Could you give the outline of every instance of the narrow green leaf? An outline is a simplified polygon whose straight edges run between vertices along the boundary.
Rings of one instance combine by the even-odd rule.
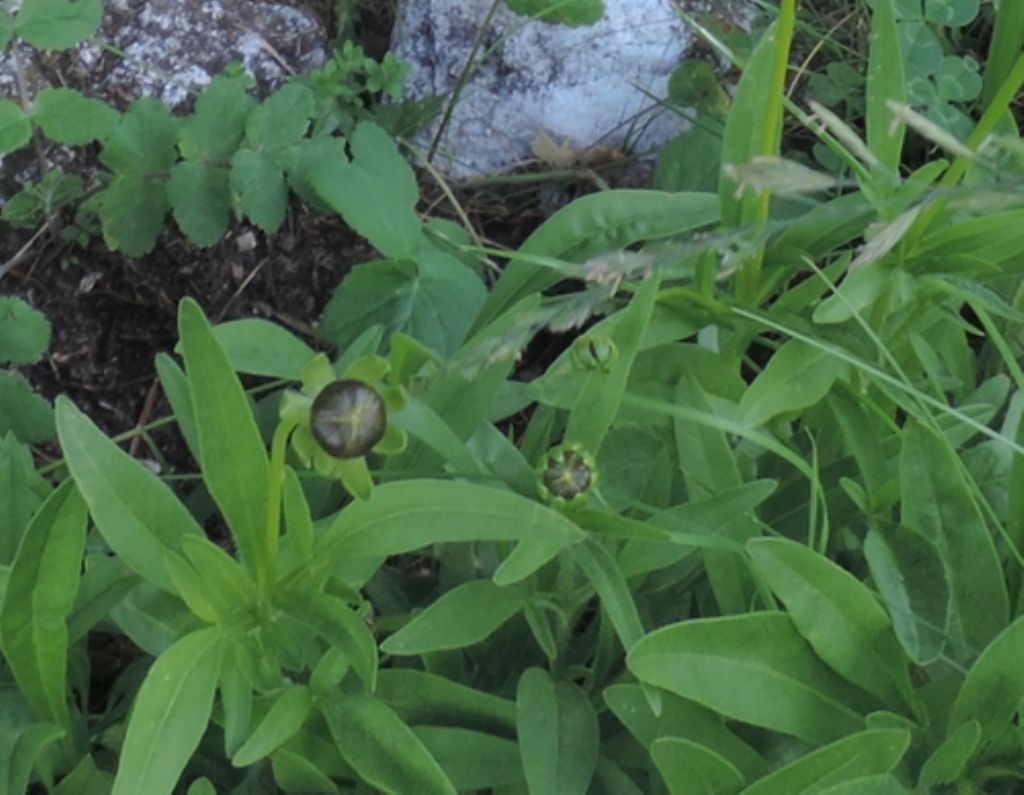
[[[432,544],[478,540],[530,541],[565,546],[581,541],[585,535],[576,525],[562,515],[535,502],[500,489],[466,483],[440,480],[409,480],[376,487],[373,501],[353,503],[346,507],[319,539],[317,551],[317,566],[347,556],[355,557],[400,554]]]
[[[803,545],[784,539],[764,539],[751,540],[747,545],[756,568],[785,606],[797,629],[813,648],[819,657],[844,678],[877,697],[888,708],[899,711],[911,708],[914,701],[907,660],[898,643],[888,616],[865,586],[845,570]]]
[[[387,639],[380,647],[387,654],[414,655],[441,650],[462,648],[483,641],[525,606],[528,596],[524,588],[512,586],[501,588],[489,580],[472,580],[461,584],[444,594]]]
[[[956,455],[944,438],[919,423],[912,423],[905,432],[900,459],[900,469],[902,496],[901,511],[903,524],[920,532],[937,547],[944,561],[952,592],[953,619],[952,630],[976,650],[984,648],[1008,623],[1009,608],[1004,576],[994,544],[986,524],[966,482]]]
[[[331,779],[321,771],[315,763],[303,756],[290,750],[282,749],[275,753],[271,759],[274,779],[285,793],[301,793],[331,795],[337,795],[340,791]]]
[[[958,693],[950,715],[949,732],[970,720],[975,720],[981,726],[983,737],[990,740],[999,736],[1010,723],[1024,698],[1024,673],[1019,662],[1024,656],[1024,616],[1016,620],[987,646],[970,669]]]
[[[47,482],[36,473],[29,449],[19,442],[11,431],[7,431],[0,442],[0,565],[6,565],[13,562],[17,548],[33,514],[52,490]]]
[[[300,730],[313,710],[313,699],[309,689],[301,685],[294,685],[284,690],[271,706],[264,717],[241,747],[236,751],[231,760],[233,765],[237,767],[249,766],[272,753],[285,743]]]
[[[642,190],[610,190],[584,196],[557,211],[534,231],[518,250],[524,254],[562,259],[572,262],[581,262],[606,252],[624,249],[640,241],[666,238],[713,224],[719,220],[719,204],[716,195],[707,193],[670,193]],[[538,294],[564,278],[562,274],[526,260],[514,260],[506,266],[475,321],[472,330],[476,333],[530,294]]]
[[[545,670],[530,667],[519,678],[516,698],[518,743],[530,795],[586,795],[598,763],[599,732],[595,713],[585,693],[573,683],[553,681]]]
[[[189,534],[202,535],[202,530],[189,512],[166,485],[149,470],[122,451],[67,399],[58,397],[56,413],[58,435],[71,474],[83,496],[98,530],[114,552],[135,571],[158,588],[175,593],[175,589],[163,564],[165,552],[178,550],[182,536]]]
[[[87,516],[86,507],[73,483],[66,480],[46,501],[37,512],[23,537],[10,572],[0,614],[0,643],[12,673],[26,699],[41,715],[64,727],[68,726],[67,686],[68,636],[67,619],[73,607],[78,590]]]
[[[829,391],[835,381],[846,373],[850,366],[829,352],[795,339],[787,342],[773,355],[766,368],[761,372],[743,395],[738,408],[742,421],[751,426],[762,425],[780,414],[812,406],[822,399]]]
[[[216,628],[205,628],[182,637],[156,660],[139,690],[128,724],[117,773],[111,795],[170,795],[186,765],[198,745],[210,719],[224,645],[222,632]]]
[[[565,434],[566,443],[579,445],[592,455],[596,455],[619,409],[633,363],[639,350],[644,333],[649,325],[660,285],[660,276],[654,272],[639,286],[628,306],[621,314],[612,335],[619,354],[607,372],[596,369],[588,373],[580,390],[578,398],[570,414]]]
[[[377,697],[411,724],[446,725],[458,725],[494,734],[511,735],[515,725],[515,704],[503,698],[476,690],[442,676],[409,668],[389,668],[380,670],[376,693]]]
[[[936,660],[944,649],[950,617],[950,586],[946,569],[936,546],[921,535],[901,525],[882,531],[874,527],[869,531],[864,544],[864,553],[874,581],[889,610],[897,637],[906,653],[919,665],[926,665]]]
[[[607,614],[625,651],[629,651],[644,634],[644,629],[632,594],[624,576],[616,561],[604,546],[597,539],[589,539],[582,544],[575,545],[571,548],[573,559],[580,567],[597,593],[602,608]]]
[[[947,735],[940,745],[936,748],[921,767],[917,787],[922,791],[932,791],[944,785],[952,785],[963,776],[982,739],[981,725],[975,720],[968,720]]]
[[[516,743],[511,740],[455,726],[416,726],[412,731],[436,760],[448,778],[459,792],[487,791],[493,788],[523,786],[524,776]]]
[[[113,775],[97,768],[96,764],[91,755],[85,755],[72,771],[62,778],[55,788],[51,789],[51,795],[109,795],[113,780]]]
[[[641,681],[665,689],[715,710],[725,717],[750,723],[817,743],[828,742],[863,727],[863,719],[848,706],[851,694],[823,663],[816,658],[787,615],[779,613],[756,613],[737,617],[693,620],[659,629],[645,636],[628,654],[628,667]]]
[[[342,756],[364,781],[389,795],[455,795],[456,791],[436,761],[412,731],[383,703],[369,695],[346,695],[335,693],[324,699],[321,706],[331,734]]]
[[[853,734],[808,754],[777,770],[744,790],[744,795],[789,795],[800,792],[819,792],[830,786],[867,775],[888,773],[894,769],[909,747],[911,737],[907,731],[874,729]]]
[[[174,359],[163,352],[155,356],[155,364],[159,379],[179,429],[194,459],[199,462],[198,433],[196,427],[191,395],[186,375]]]
[[[267,557],[264,541],[269,471],[266,451],[246,396],[223,350],[218,343],[198,304],[187,298],[180,305],[179,316],[180,333],[196,421],[204,481],[221,510],[243,559],[262,577],[266,575]]]
[[[904,56],[901,48],[894,9],[893,0],[874,0],[867,78],[866,109],[867,141],[869,148],[883,165],[892,171],[896,171],[900,165],[906,126],[902,122],[893,129],[893,114],[889,107],[890,102],[901,104],[906,103],[906,94]]]
[[[376,642],[366,623],[338,598],[324,593],[311,596],[295,595],[281,595],[281,606],[289,612],[292,620],[313,628],[348,658],[353,668],[370,691],[375,690],[378,658]]]
[[[672,795],[728,795],[739,792],[744,783],[744,776],[728,760],[708,748],[683,738],[667,737],[655,740],[651,746],[651,754],[657,768]]]
[[[767,762],[750,746],[730,731],[720,716],[703,706],[668,693],[661,693],[661,711],[655,714],[642,687],[636,684],[616,684],[604,690],[604,700],[615,715],[638,741],[648,748],[660,737],[673,737],[682,738],[709,749],[738,769],[745,778],[753,779],[765,774],[769,768]]]

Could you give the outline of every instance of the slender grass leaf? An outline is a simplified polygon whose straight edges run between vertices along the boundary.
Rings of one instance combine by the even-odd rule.
[[[725,759],[748,779],[758,778],[768,772],[768,764],[754,749],[730,731],[720,716],[703,706],[667,693],[661,693],[661,712],[655,714],[642,687],[635,684],[616,684],[604,690],[604,700],[615,715],[638,741],[648,748],[657,739],[663,737],[683,738],[708,749]]]
[[[888,608],[898,640],[906,653],[917,665],[924,665],[935,661],[944,650],[950,615],[950,587],[947,572],[937,548],[923,536],[904,527],[897,526],[888,530],[870,529],[864,544],[864,553],[876,586]]]
[[[170,795],[186,765],[202,738],[211,714],[224,646],[224,637],[219,629],[211,627],[193,632],[181,638],[156,660],[139,690],[128,724],[117,773],[111,795]]]
[[[294,685],[286,689],[277,698],[253,732],[232,757],[232,764],[237,767],[249,766],[272,753],[298,733],[313,710],[314,702],[308,686]]]
[[[269,472],[267,454],[246,396],[223,350],[220,346],[198,304],[189,298],[180,303],[179,327],[196,424],[204,480],[211,495],[221,510],[243,559],[262,577],[267,575],[267,552],[264,541]]]
[[[431,754],[405,723],[390,709],[380,701],[368,695],[347,695],[336,693],[323,699],[321,706],[330,732],[342,756],[364,781],[388,795],[455,795],[456,789]]]
[[[754,724],[816,743],[828,742],[863,727],[863,719],[846,704],[851,703],[851,692],[817,659],[785,613],[757,613],[743,616],[695,620],[669,626],[650,633],[631,649],[627,666],[642,682],[660,687],[712,709],[727,718]]]
[[[515,741],[459,727],[439,726],[418,726],[413,729],[414,733],[437,761],[458,792],[470,792],[502,787],[521,786],[524,782],[524,775]]]
[[[175,594],[175,589],[163,564],[164,552],[178,550],[182,536],[190,534],[202,535],[202,530],[188,511],[165,484],[150,471],[122,451],[67,399],[58,397],[56,409],[57,431],[69,470],[83,496],[98,530],[114,552],[131,568],[156,587]]]
[[[885,774],[893,770],[906,752],[910,743],[910,734],[904,730],[871,729],[851,735],[810,753],[779,769],[744,790],[744,795],[789,795],[811,791],[819,792],[830,786],[868,775]]]
[[[87,516],[86,507],[72,481],[66,481],[43,504],[32,520],[22,540],[10,571],[0,615],[0,643],[12,673],[26,699],[41,715],[66,728],[69,721],[67,701],[68,617],[72,610],[78,590]]]
[[[748,542],[747,548],[758,571],[785,606],[799,633],[811,644],[818,656],[845,679],[877,697],[886,706],[897,711],[913,707],[914,699],[907,660],[895,636],[889,617],[864,585],[850,574],[823,556],[800,544],[784,539],[758,539]]]
[[[524,607],[529,597],[524,588],[512,586],[501,588],[489,580],[473,580],[461,584],[444,594],[387,639],[381,646],[382,652],[402,656],[414,655],[443,650],[463,648],[483,641]]]
[[[531,795],[586,795],[598,763],[599,733],[596,716],[585,693],[573,683],[553,681],[545,670],[530,667],[521,675],[517,688],[516,704],[517,716],[517,734],[523,769]]]
[[[686,739],[670,737],[656,739],[651,745],[651,756],[671,795],[728,795],[739,792],[745,780],[741,772],[726,759],[710,749]]]
[[[906,127],[901,123],[893,127],[893,116],[887,103],[893,102],[902,104],[906,102],[906,94],[904,58],[899,38],[893,0],[874,0],[867,78],[866,107],[867,144],[882,165],[892,171],[898,170],[901,162],[901,156]]]
[[[982,649],[1007,626],[1009,612],[1008,597],[1002,569],[993,541],[954,451],[942,437],[919,423],[912,423],[905,432],[900,459],[902,499],[901,510],[903,523],[920,532],[937,547],[944,560],[952,591],[952,629],[976,650]]]

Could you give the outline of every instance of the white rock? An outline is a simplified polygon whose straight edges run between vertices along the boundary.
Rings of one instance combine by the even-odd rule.
[[[587,150],[626,147],[638,153],[649,151],[680,132],[685,127],[680,117],[659,107],[656,99],[665,96],[669,76],[693,45],[694,35],[675,13],[671,0],[604,0],[604,18],[593,26],[573,28],[530,20],[500,8],[484,38],[484,50],[495,48],[466,85],[437,149],[434,165],[456,179],[501,172],[530,161],[539,134],[584,156]],[[401,5],[392,41],[395,56],[411,63],[405,96],[415,99],[452,93],[470,55],[477,32],[494,0],[407,0]],[[437,130],[438,122],[416,141],[428,148]],[[687,0],[681,5],[701,11],[709,3]],[[730,0],[719,0],[718,5],[724,8]]]

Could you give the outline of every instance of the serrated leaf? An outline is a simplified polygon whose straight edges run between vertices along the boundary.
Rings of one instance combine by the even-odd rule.
[[[15,33],[35,48],[49,50],[60,50],[67,49],[94,34],[100,25],[103,13],[102,0],[25,0],[15,19]]]
[[[42,357],[49,345],[51,329],[49,321],[43,314],[17,297],[0,297],[0,364],[11,363],[18,365],[25,365],[35,363]]]
[[[274,234],[283,222],[286,214],[288,194],[283,171],[271,158],[251,149],[244,148],[238,150],[232,158],[230,177],[230,185],[237,197],[240,208],[251,221],[268,234]]]
[[[80,92],[65,88],[46,88],[39,92],[34,103],[32,118],[40,126],[47,137],[56,142],[71,146],[80,145],[106,137],[118,122],[118,113],[105,102],[83,96]]]
[[[11,100],[0,99],[0,154],[17,150],[27,144],[31,137],[31,125],[28,118],[24,114],[20,106]]]
[[[53,410],[49,403],[42,397],[34,392],[26,379],[18,373],[0,370],[0,436],[12,432],[20,441],[30,444],[38,444],[50,440],[54,433]]]
[[[100,212],[104,240],[111,250],[120,251],[131,258],[148,254],[154,247],[169,208],[165,182],[150,180],[139,174],[118,175],[100,195]]]
[[[326,337],[342,351],[370,325],[381,324],[387,333],[405,332],[430,348],[446,355],[454,353],[463,339],[486,294],[478,277],[459,262],[450,259],[450,267],[443,273],[422,275],[414,263],[407,261],[385,261],[368,263],[353,268],[338,287],[325,309],[320,328]]]
[[[252,149],[263,152],[283,149],[296,143],[305,135],[315,108],[315,98],[312,91],[307,87],[297,83],[289,83],[271,95],[249,113],[245,122],[245,130],[246,142]]]
[[[534,17],[551,24],[561,24],[572,27],[576,27],[594,24],[602,19],[604,12],[604,5],[602,0],[569,0],[555,3],[550,0],[507,0],[507,5],[513,12],[526,16]]]
[[[178,123],[160,101],[153,98],[143,98],[134,103],[110,133],[100,157],[102,163],[118,174],[150,175],[163,173],[170,169],[178,157],[176,150]]]
[[[422,245],[423,237],[420,221],[415,212],[419,194],[414,172],[399,152],[395,143],[386,132],[372,123],[364,122],[357,127],[350,140],[353,161],[328,161],[310,180],[315,190],[353,229],[366,238],[385,256],[397,259],[411,258]]]
[[[179,133],[179,145],[181,153],[185,158],[208,160],[227,159],[236,150],[245,130],[246,118],[253,106],[253,101],[246,91],[246,77],[230,77],[221,75],[215,78],[197,99],[194,112],[183,124]]]
[[[214,244],[223,236],[227,228],[231,209],[228,169],[192,160],[185,160],[177,163],[171,170],[167,186],[167,194],[175,219],[182,231],[194,245],[204,248]]]

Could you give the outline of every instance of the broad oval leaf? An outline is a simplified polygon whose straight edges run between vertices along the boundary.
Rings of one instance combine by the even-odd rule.
[[[651,754],[657,768],[672,795],[728,795],[739,792],[744,783],[744,778],[741,772],[726,759],[708,748],[683,738],[665,737],[654,741],[651,746]]]
[[[891,709],[911,708],[914,700],[907,661],[894,633],[888,616],[865,586],[845,570],[803,545],[784,539],[765,539],[750,540],[747,546],[758,571],[785,606],[798,631],[812,646],[819,657],[844,678],[879,698],[882,703]]]
[[[1024,658],[1024,616],[1014,622],[988,645],[969,670],[956,698],[950,716],[949,731],[970,720],[976,720],[980,725],[985,739],[992,739],[1003,731],[1010,723],[1024,697],[1024,669],[1020,663]]]
[[[599,753],[599,733],[596,715],[585,693],[573,683],[553,681],[546,671],[538,668],[528,668],[518,681],[516,701],[518,743],[526,779],[531,795],[586,795],[597,766]]]
[[[846,373],[850,366],[830,352],[808,344],[800,340],[793,339],[787,342],[774,354],[766,367],[751,384],[741,399],[738,408],[741,419],[750,426],[761,425],[781,414],[814,405],[826,395],[835,381]]]
[[[757,613],[743,616],[695,620],[669,626],[650,633],[635,645],[627,657],[629,669],[643,682],[660,687],[712,709],[728,719],[739,720],[821,744],[863,728],[863,718],[846,705],[854,695],[813,653],[785,613]]]

